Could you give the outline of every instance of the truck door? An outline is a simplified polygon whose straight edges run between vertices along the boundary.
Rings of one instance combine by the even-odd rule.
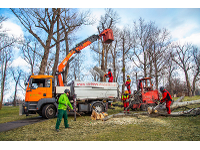
[[[29,82],[29,87],[27,88],[26,95],[26,101],[32,101],[36,102],[43,98],[52,98],[52,79],[34,79],[32,78]]]

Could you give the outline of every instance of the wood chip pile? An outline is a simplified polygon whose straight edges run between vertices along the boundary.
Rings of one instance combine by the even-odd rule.
[[[91,119],[94,120],[101,120],[99,119],[103,120],[103,118],[104,118],[109,115],[105,112],[99,113],[94,110],[92,112]]]

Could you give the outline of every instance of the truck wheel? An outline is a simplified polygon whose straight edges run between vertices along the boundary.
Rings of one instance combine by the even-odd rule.
[[[54,105],[52,104],[48,104],[44,106],[42,110],[42,116],[47,119],[54,118],[56,114],[56,109]]]
[[[104,105],[101,103],[95,103],[92,108],[92,110],[94,110],[99,113],[106,111],[105,110]]]

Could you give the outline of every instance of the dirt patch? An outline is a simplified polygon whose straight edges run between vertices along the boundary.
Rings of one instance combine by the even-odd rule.
[[[116,118],[112,118],[106,121],[99,121],[101,120],[92,123],[92,125],[102,124],[113,125],[122,125],[135,124],[148,123],[158,125],[168,126],[169,124],[165,121],[161,119],[157,118],[151,118],[147,116],[141,115],[140,115],[136,117],[124,117]]]

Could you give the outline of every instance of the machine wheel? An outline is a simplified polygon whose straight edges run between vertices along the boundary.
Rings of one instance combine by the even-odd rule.
[[[104,105],[101,103],[96,103],[92,106],[92,110],[94,110],[99,113],[106,111],[105,110]]]
[[[48,104],[44,106],[42,110],[42,114],[43,118],[50,119],[50,118],[54,118],[56,114],[56,109],[54,105],[52,104]]]

